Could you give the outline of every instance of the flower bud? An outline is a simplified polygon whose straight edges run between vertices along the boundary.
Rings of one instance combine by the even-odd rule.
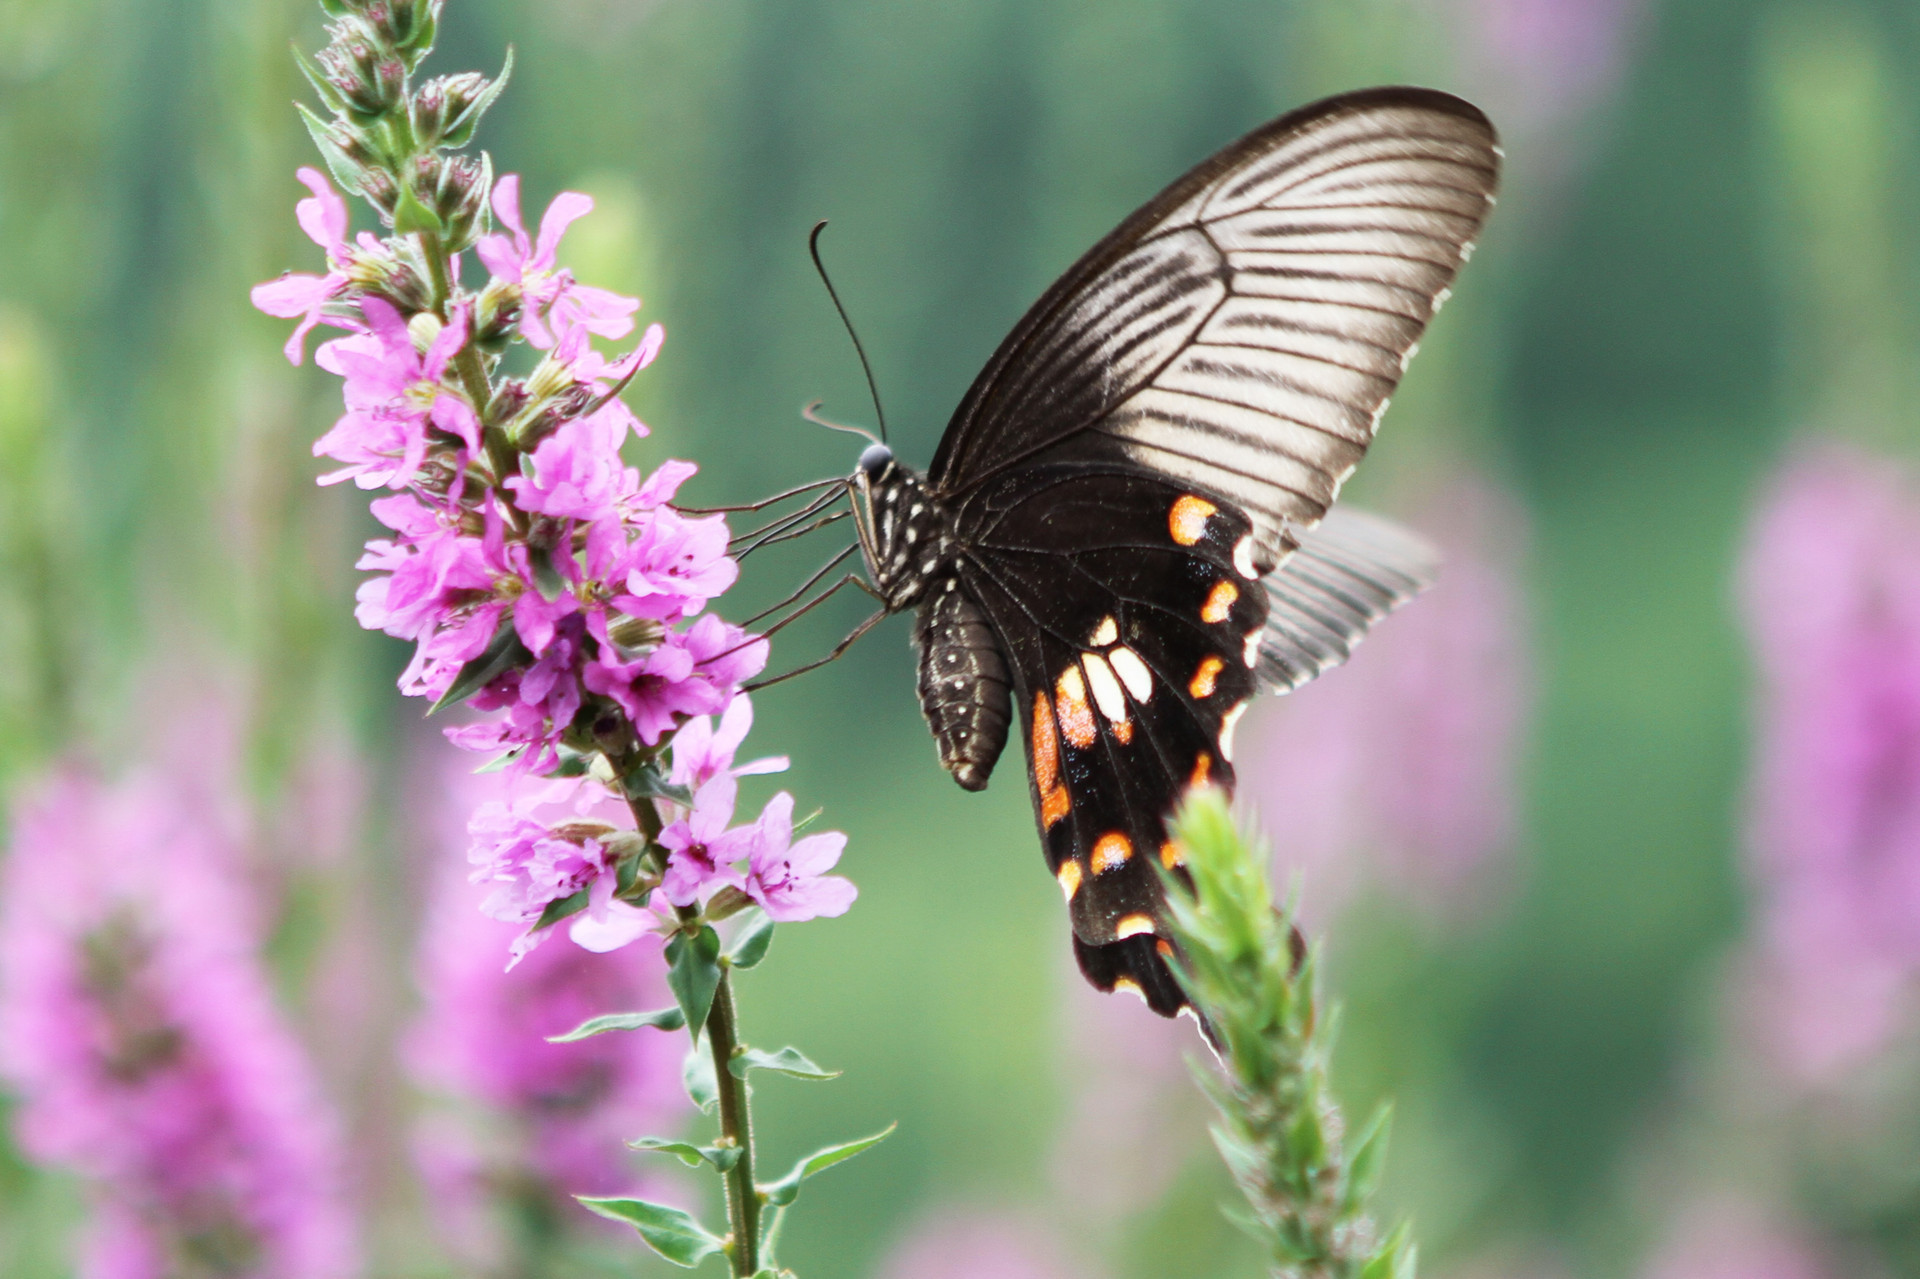
[[[468,72],[455,75],[437,77],[422,85],[414,96],[411,106],[413,130],[422,146],[460,147],[469,141],[488,97],[489,81],[479,72]]]
[[[640,653],[657,647],[664,633],[663,624],[655,620],[622,615],[619,620],[611,623],[607,632],[610,639],[623,651],[623,655],[629,660]]]
[[[517,379],[504,379],[497,388],[489,405],[486,416],[490,421],[499,422],[511,421],[525,406],[529,399],[525,383]]]
[[[417,199],[440,220],[447,252],[459,252],[472,244],[483,224],[488,186],[484,162],[465,156],[443,155],[423,155],[416,160],[413,187]]]
[[[362,124],[380,119],[399,105],[404,95],[406,69],[359,20],[345,19],[330,28],[331,43],[317,55],[317,62],[326,81],[346,105],[350,116]]]
[[[519,321],[522,303],[522,287],[515,282],[494,278],[483,289],[476,304],[474,320],[474,339],[478,345],[492,349],[503,345],[511,336]]]
[[[370,169],[361,176],[360,192],[383,216],[390,223],[398,202],[399,190],[391,178],[381,169]]]
[[[411,317],[407,324],[408,333],[416,349],[423,352],[429,349],[444,327],[444,322],[430,310],[424,310]]]

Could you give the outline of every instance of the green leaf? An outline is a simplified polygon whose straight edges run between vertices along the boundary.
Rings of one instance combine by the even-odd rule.
[[[797,1078],[815,1080],[826,1080],[838,1077],[843,1072],[823,1069],[790,1045],[771,1053],[757,1049],[748,1049],[734,1056],[728,1063],[729,1072],[737,1078],[745,1079],[750,1071],[757,1069],[770,1070]]]
[[[454,681],[428,711],[429,715],[466,700],[500,674],[518,664],[532,661],[533,656],[520,640],[510,615],[504,617],[486,649],[463,666]]]
[[[599,1215],[632,1225],[652,1250],[676,1265],[691,1268],[706,1258],[724,1251],[724,1241],[703,1227],[692,1215],[682,1210],[641,1200],[576,1196],[578,1202]]]
[[[1373,1193],[1383,1168],[1392,1115],[1392,1105],[1384,1104],[1377,1108],[1357,1139],[1348,1162],[1348,1182],[1342,1206],[1349,1212],[1359,1209]]]
[[[774,921],[760,912],[750,921],[739,935],[729,956],[729,963],[734,969],[752,969],[764,959],[772,942],[775,926]]]
[[[400,234],[429,233],[435,235],[444,234],[445,227],[438,215],[421,202],[415,195],[410,183],[402,183],[393,216],[393,229]]]
[[[1373,1258],[1369,1260],[1360,1273],[1360,1279],[1413,1279],[1417,1261],[1417,1251],[1409,1241],[1409,1225],[1404,1222],[1395,1228]]]
[[[787,1175],[776,1182],[758,1187],[765,1201],[771,1206],[783,1207],[793,1202],[803,1181],[880,1143],[897,1130],[897,1122],[884,1130],[868,1137],[822,1149],[802,1158]]]
[[[517,761],[524,752],[524,748],[517,748],[507,751],[473,770],[476,775],[482,775],[502,771]]]
[[[710,1112],[718,1101],[718,1085],[710,1053],[703,1048],[697,1039],[683,1062],[683,1086],[690,1100],[703,1112]]]
[[[337,114],[345,110],[345,103],[335,88],[327,81],[319,68],[296,42],[293,46],[293,53],[297,66],[327,109]]]
[[[722,972],[719,961],[721,943],[717,933],[711,926],[703,926],[691,939],[686,933],[677,933],[666,943],[665,956],[669,966],[668,982],[684,1015],[687,1027],[704,1027]]]
[[[654,760],[644,760],[629,771],[623,780],[627,796],[631,799],[661,798],[688,808],[694,803],[691,790],[688,786],[669,784]]]
[[[550,901],[530,931],[536,932],[546,928],[585,909],[589,902],[590,888],[584,888],[567,897]]]
[[[679,1030],[685,1026],[683,1013],[677,1006],[648,1012],[637,1012],[606,1014],[588,1019],[572,1030],[561,1035],[548,1037],[549,1043],[565,1043],[574,1042],[613,1031],[653,1028],[665,1031]]]
[[[337,184],[346,191],[357,193],[362,189],[361,168],[344,153],[330,138],[331,125],[301,103],[295,102],[294,107]]]
[[[627,1143],[632,1149],[670,1154],[679,1159],[689,1168],[696,1167],[702,1162],[708,1163],[724,1174],[737,1165],[741,1155],[741,1148],[737,1146],[707,1147],[696,1146],[689,1143],[649,1137],[632,1140]]]

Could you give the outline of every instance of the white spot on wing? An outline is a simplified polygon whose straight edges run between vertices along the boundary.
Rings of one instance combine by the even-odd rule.
[[[1094,702],[1109,722],[1118,723],[1128,718],[1125,697],[1113,670],[1101,656],[1089,653],[1083,656],[1082,661]]]
[[[1123,646],[1113,649],[1108,655],[1108,661],[1136,702],[1144,704],[1150,700],[1153,687],[1151,673],[1142,659],[1129,648]]]
[[[1104,647],[1114,643],[1118,637],[1117,621],[1111,614],[1101,620],[1092,633],[1088,642],[1091,647]]]
[[[1244,664],[1251,669],[1257,665],[1260,651],[1260,642],[1264,631],[1257,629],[1248,634],[1246,638],[1243,655]]]

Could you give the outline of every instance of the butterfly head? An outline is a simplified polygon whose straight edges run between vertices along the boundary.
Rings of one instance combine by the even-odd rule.
[[[952,518],[930,495],[922,477],[896,460],[887,445],[875,443],[864,450],[851,480],[859,541],[870,581],[892,612],[906,608],[922,597],[929,583],[952,573]]]

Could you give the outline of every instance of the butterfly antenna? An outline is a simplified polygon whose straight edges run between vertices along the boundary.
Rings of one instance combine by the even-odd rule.
[[[801,415],[805,420],[835,431],[854,434],[875,443],[884,443],[881,439],[863,428],[831,421],[822,417],[817,413],[823,402],[817,399],[810,402],[802,408]]]
[[[874,375],[865,350],[823,263],[818,246],[821,234],[828,224],[827,220],[821,220],[812,229],[809,239],[810,256],[853,344],[864,372],[879,423],[882,443],[887,439],[887,426]]]

